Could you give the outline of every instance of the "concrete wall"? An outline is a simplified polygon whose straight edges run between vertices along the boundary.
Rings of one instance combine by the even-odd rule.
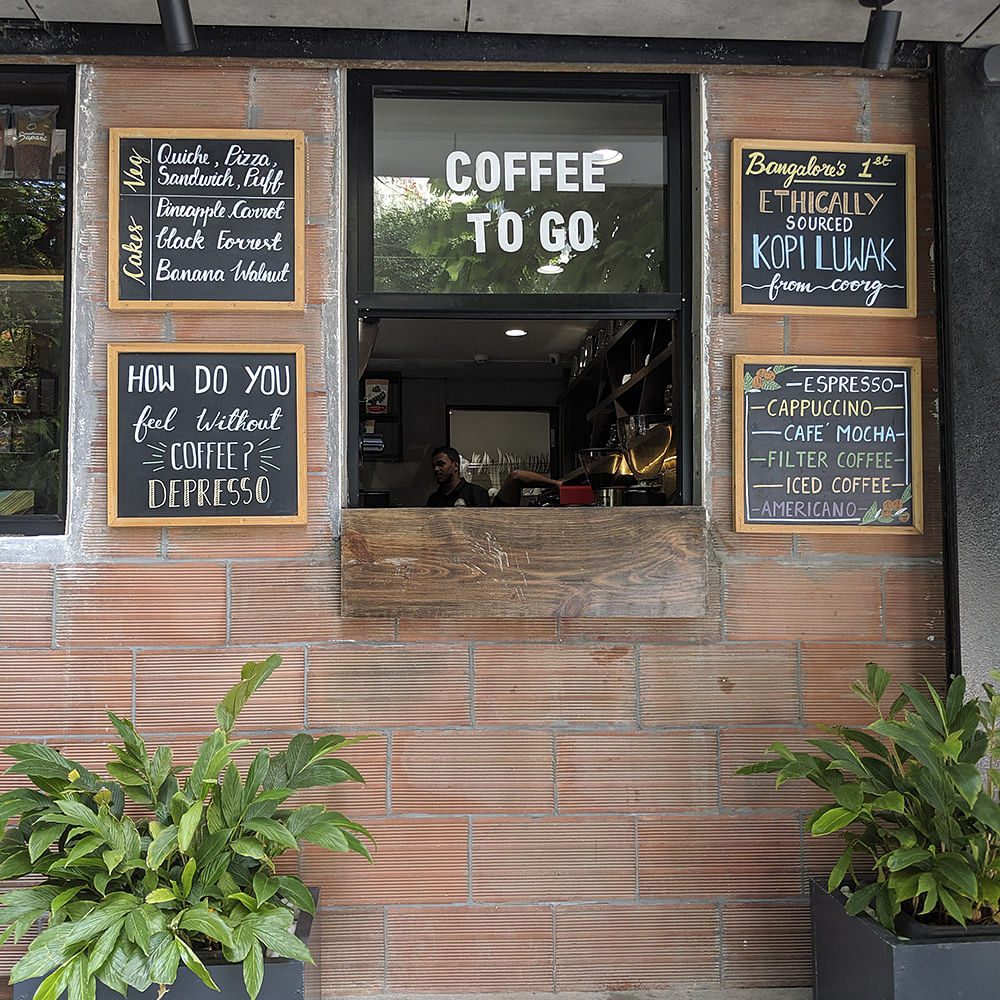
[[[376,734],[350,757],[369,778],[366,789],[332,790],[326,800],[370,825],[380,842],[376,866],[308,849],[299,863],[303,877],[324,889],[319,953],[323,992],[327,995],[806,986],[811,978],[805,883],[840,853],[837,842],[808,842],[800,830],[810,797],[732,774],[777,737],[799,744],[815,721],[865,721],[847,690],[873,658],[902,678],[943,680],[945,670],[936,404],[937,354],[931,263],[931,169],[926,82],[902,78],[713,75],[705,80],[705,325],[707,458],[703,474],[714,537],[710,615],[690,620],[347,620],[340,616],[338,550],[341,444],[341,91],[337,73],[325,67],[159,65],[87,68],[81,72],[74,339],[71,534],[65,541],[5,541],[0,552],[0,740],[45,740],[89,764],[101,761],[110,731],[103,709],[134,715],[141,732],[191,747],[213,724],[211,708],[245,660],[281,651],[286,662],[243,721],[255,747],[302,726]],[[310,513],[306,528],[107,528],[104,346],[109,342],[265,340],[307,345]],[[111,126],[298,127],[307,132],[308,308],[298,316],[112,313],[107,308],[107,129]],[[920,356],[924,363],[925,533],[921,536],[733,533],[730,357],[735,352]],[[920,315],[914,320],[736,316],[729,314],[729,140],[735,136],[916,143],[918,150]]]

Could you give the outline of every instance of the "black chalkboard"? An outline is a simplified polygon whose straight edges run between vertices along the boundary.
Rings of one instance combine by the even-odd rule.
[[[915,146],[816,142],[811,144],[734,139],[732,145],[732,312],[737,313],[819,313],[916,316],[915,185]]]
[[[304,309],[303,235],[304,231],[303,140],[302,132],[250,130],[204,131],[111,129],[110,202],[109,307],[124,309]]]
[[[875,531],[920,532],[922,528],[922,480],[919,358],[851,358],[738,355],[734,357],[734,468],[735,524],[736,531]]]
[[[304,348],[300,345],[241,345],[111,344],[108,348],[109,392],[108,435],[108,521],[110,525],[302,523],[306,521],[306,494]]]

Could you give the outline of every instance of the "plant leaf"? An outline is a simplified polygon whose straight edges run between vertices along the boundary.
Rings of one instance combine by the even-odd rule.
[[[226,732],[231,732],[242,709],[249,698],[280,665],[282,658],[279,654],[273,654],[262,662],[249,662],[243,666],[241,673],[241,681],[232,687],[216,708],[216,717],[220,728]]]
[[[891,871],[899,871],[910,866],[919,864],[933,856],[930,851],[919,847],[903,848],[889,853],[885,858],[886,867]]]
[[[822,836],[841,829],[849,825],[857,819],[859,814],[856,810],[848,809],[841,807],[830,807],[818,815],[814,814],[809,825],[809,832],[816,836]]]
[[[313,964],[313,958],[307,947],[298,937],[286,930],[262,923],[261,925],[253,928],[255,936],[264,943],[267,948],[282,956]]]
[[[834,867],[831,872],[828,881],[828,892],[832,893],[838,889],[843,883],[851,864],[853,852],[850,845],[843,853]]]
[[[149,960],[149,972],[152,982],[163,985],[170,985],[175,981],[180,961],[180,950],[177,942],[169,932],[162,932],[156,936],[152,942]]]
[[[58,840],[64,829],[61,825],[39,824],[31,833],[28,843],[28,852],[31,860],[35,861],[48,850],[50,846]]]
[[[236,839],[230,846],[234,852],[240,855],[262,861],[268,860],[268,855],[259,841],[253,838],[247,837]]]
[[[256,1000],[261,988],[264,974],[263,951],[260,945],[256,942],[251,942],[243,960],[243,970],[244,980],[249,1000]]]
[[[56,1000],[63,991],[69,970],[67,966],[62,966],[54,971],[43,980],[35,990],[33,1000]]]
[[[231,827],[237,824],[242,814],[244,806],[243,786],[239,771],[235,764],[231,763],[226,769],[220,792],[220,800],[222,812],[226,825]]]
[[[217,913],[212,912],[206,907],[193,907],[183,912],[178,925],[181,929],[197,932],[225,946],[231,946],[233,942],[231,929],[228,923]]]
[[[294,876],[277,875],[276,880],[279,886],[279,892],[292,904],[302,910],[311,914],[315,912],[315,901],[310,891],[300,879]]]
[[[192,804],[185,812],[178,823],[177,836],[177,843],[180,850],[186,854],[189,850],[196,831],[198,823],[201,817],[203,805],[200,799]]]
[[[214,982],[202,961],[189,945],[180,938],[175,938],[181,959],[184,963],[206,986],[215,991],[219,991],[218,987]]]
[[[846,912],[851,915],[856,915],[864,910],[871,903],[879,889],[879,883],[870,883],[859,888],[849,896],[846,902],[845,907]]]
[[[283,823],[273,819],[254,819],[243,822],[243,829],[257,834],[289,850],[298,850],[298,840],[291,834]]]
[[[164,828],[155,838],[150,845],[147,852],[147,863],[152,870],[157,870],[171,853],[178,845],[178,827],[173,824]]]
[[[181,882],[181,889],[183,897],[188,897],[191,891],[192,886],[196,869],[196,862],[193,857],[188,859],[182,871]]]

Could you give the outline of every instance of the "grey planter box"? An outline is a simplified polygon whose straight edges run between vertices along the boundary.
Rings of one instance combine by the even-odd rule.
[[[171,1000],[248,1000],[241,965],[205,963],[221,992],[212,991],[186,967],[179,968],[177,978],[166,995]],[[288,959],[266,960],[263,984],[258,1000],[304,1000],[304,970],[302,962]],[[13,1000],[30,1000],[42,978],[36,978],[13,985]],[[101,983],[97,983],[97,1000],[122,1000],[121,996]],[[156,1000],[159,988],[155,985],[140,993],[129,991],[129,997]]]
[[[219,992],[211,990],[192,972],[182,964],[179,968],[177,978],[166,994],[171,1000],[249,1000],[243,977],[242,965],[210,960],[204,961],[213,980],[219,988]],[[295,959],[275,958],[265,960],[263,983],[257,1000],[304,1000],[304,963]],[[43,977],[38,977],[13,985],[13,1000],[30,1000]],[[300,912],[294,932],[304,943],[308,943],[315,921],[313,914]],[[160,988],[155,984],[144,992],[130,990],[128,996],[132,1000],[156,1000]],[[122,996],[98,981],[96,988],[96,1000],[122,1000]],[[311,888],[314,899],[318,907],[319,889]]]
[[[846,913],[841,896],[828,894],[824,883],[812,882],[810,886],[810,908],[813,946],[814,1000],[979,1000],[991,994],[1000,973],[1000,930],[986,934],[964,933],[959,929],[953,934],[916,939],[898,937],[866,915],[851,916]]]

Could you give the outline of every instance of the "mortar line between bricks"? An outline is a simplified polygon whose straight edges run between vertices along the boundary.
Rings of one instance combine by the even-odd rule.
[[[310,658],[311,646],[307,643],[303,648],[303,726],[308,732],[309,728],[309,692],[310,670]]]
[[[225,570],[226,592],[225,623],[225,644],[228,648],[232,643],[232,564],[230,560],[226,560],[224,564]]]
[[[558,953],[557,948],[557,908],[555,904],[551,904],[551,928],[552,932],[551,937],[552,961],[552,988],[554,993],[559,993],[558,961],[557,958]]]
[[[382,949],[383,957],[382,986],[383,992],[388,992],[389,964],[388,929],[388,917],[389,905],[383,905],[382,910],[382,930],[383,936]]]
[[[50,648],[54,649],[58,648],[57,641],[58,628],[59,590],[59,577],[54,566],[52,572],[52,601],[51,618],[50,641]]]
[[[553,732],[551,737],[552,741],[552,788],[553,814],[557,816],[560,815],[559,808],[558,780],[558,733]]]

